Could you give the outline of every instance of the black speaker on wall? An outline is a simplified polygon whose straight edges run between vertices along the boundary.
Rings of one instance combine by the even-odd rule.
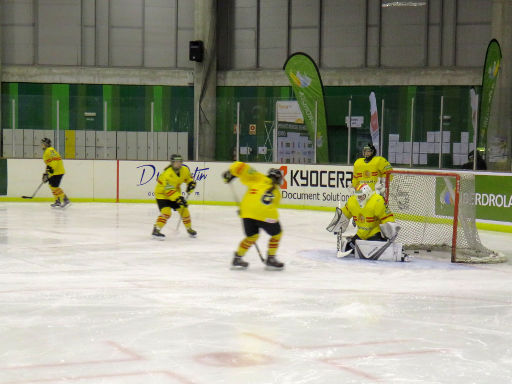
[[[189,60],[191,61],[202,62],[203,60],[204,50],[204,46],[203,41],[198,40],[196,41],[190,41],[189,44]]]

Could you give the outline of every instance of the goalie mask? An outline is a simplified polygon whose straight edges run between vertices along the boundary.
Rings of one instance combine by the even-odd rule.
[[[361,208],[364,208],[370,198],[374,193],[374,192],[368,184],[359,184],[355,191],[355,195]]]
[[[267,175],[273,182],[273,183],[278,185],[282,185],[283,181],[283,176],[280,169],[272,168],[268,171]]]

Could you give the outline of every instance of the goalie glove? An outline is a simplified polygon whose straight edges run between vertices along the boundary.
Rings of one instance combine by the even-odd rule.
[[[392,241],[397,237],[398,233],[401,228],[400,225],[394,222],[386,222],[388,223],[380,224],[381,234],[386,238]]]
[[[192,181],[191,182],[187,184],[186,192],[190,194],[191,193],[193,192],[196,187],[196,183],[194,180]]]
[[[378,181],[375,185],[375,191],[380,195],[384,197],[386,189],[385,188],[385,184],[380,181]]]
[[[343,233],[347,228],[349,223],[349,219],[347,219],[340,208],[336,208],[335,215],[331,222],[327,227],[326,230],[330,232],[335,232],[335,233],[339,232]]]
[[[47,183],[49,180],[49,178],[48,173],[43,173],[42,175],[42,179],[43,183]]]
[[[225,183],[229,183],[237,176],[232,175],[230,171],[228,170],[222,174],[223,179]]]

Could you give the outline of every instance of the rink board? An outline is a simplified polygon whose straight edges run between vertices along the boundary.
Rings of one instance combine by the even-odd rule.
[[[141,202],[154,202],[154,190],[159,173],[169,165],[169,161],[73,160],[64,160],[66,172],[61,186],[74,201]],[[344,205],[349,196],[348,188],[352,179],[352,166],[289,164],[253,163],[252,167],[265,174],[270,167],[281,169],[284,175],[284,183],[281,190],[281,206],[292,208],[330,210],[340,204]],[[512,174],[488,174],[475,176],[485,180],[485,189],[478,193],[477,216],[480,229],[512,231]],[[227,186],[222,179],[222,175],[230,166],[231,162],[187,162],[185,162],[197,184],[196,190],[188,199],[193,204],[235,204],[245,193],[246,187],[236,180]],[[39,184],[45,168],[41,159],[7,159],[7,167],[3,167],[0,177],[7,186],[7,193],[1,200],[17,200],[23,195],[31,195]],[[433,190],[418,190],[409,191],[425,200],[435,200],[439,198]],[[43,186],[35,198],[52,199],[49,187]],[[494,192],[493,185],[497,186]]]
[[[64,160],[66,171],[61,186],[72,199],[82,199],[90,201],[154,201],[154,191],[158,175],[169,165],[169,161],[122,161],[100,160]],[[335,166],[264,164],[250,164],[256,169],[264,173],[271,167],[280,168],[284,174],[285,182],[282,187],[282,204],[300,207],[328,208],[337,206],[339,200],[345,202],[349,196],[348,187],[352,179],[352,168],[344,166]],[[223,182],[222,175],[232,163],[214,162],[185,162],[198,186],[189,200],[202,203],[233,203],[242,197],[246,189],[240,182],[232,182],[234,193],[231,187]],[[43,161],[35,159],[8,159],[8,177],[7,198],[14,198],[31,194],[40,182],[44,167]],[[37,197],[52,198],[49,188],[45,187],[40,190]]]

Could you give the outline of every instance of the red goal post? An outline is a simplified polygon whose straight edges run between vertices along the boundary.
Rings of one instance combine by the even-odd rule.
[[[474,202],[475,190],[474,175],[470,173],[464,173],[433,171],[405,170],[393,170],[386,175],[386,192],[385,199],[396,220],[401,226],[397,241],[403,244],[404,249],[450,251],[452,262],[479,263],[494,263],[507,261],[504,256],[483,246],[480,240],[476,226],[476,208]]]

